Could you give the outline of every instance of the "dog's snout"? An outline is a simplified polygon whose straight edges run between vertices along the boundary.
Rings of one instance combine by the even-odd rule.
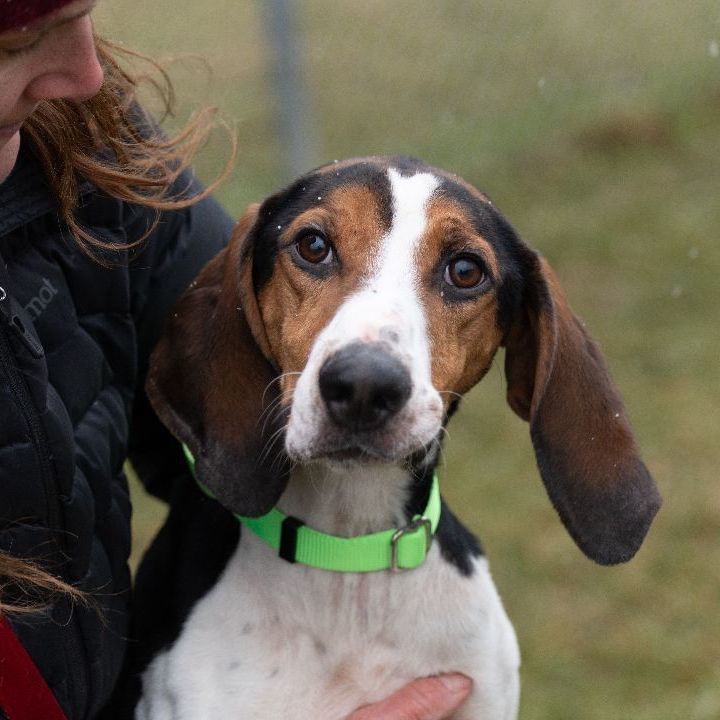
[[[322,366],[319,373],[319,386],[321,395],[331,419],[337,426],[354,431],[367,431],[379,428],[405,405],[411,395],[412,383],[409,372],[399,360],[378,345],[363,343],[352,343],[329,357]]]

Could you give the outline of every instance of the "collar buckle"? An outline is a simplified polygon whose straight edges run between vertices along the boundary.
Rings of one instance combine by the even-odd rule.
[[[402,538],[415,533],[422,527],[425,533],[425,547],[421,562],[422,562],[429,551],[431,546],[433,537],[431,520],[424,516],[416,516],[409,524],[396,530],[391,537],[391,557],[390,570],[395,573],[410,569],[416,565],[406,566],[399,566],[399,543]]]

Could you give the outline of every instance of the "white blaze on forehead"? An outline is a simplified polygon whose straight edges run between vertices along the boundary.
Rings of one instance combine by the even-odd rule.
[[[391,168],[387,171],[391,186],[393,215],[390,229],[380,240],[377,255],[370,264],[368,276],[355,295],[351,296],[340,309],[327,330],[334,340],[341,343],[353,339],[369,342],[381,340],[382,328],[391,330],[402,350],[413,358],[412,363],[417,371],[426,374],[428,349],[425,333],[426,324],[420,299],[417,266],[417,257],[427,226],[426,207],[440,181],[430,173],[419,173],[408,177]]]
[[[404,285],[413,284],[416,278],[415,267],[415,257],[417,246],[425,231],[427,223],[426,208],[429,200],[439,184],[439,179],[432,174],[426,173],[405,177],[392,168],[388,172],[391,185],[393,204],[393,221],[389,233],[383,238],[380,254],[376,261],[374,283],[384,279],[395,283],[400,282]]]
[[[348,301],[349,310],[355,304],[353,313],[358,320],[356,327],[364,327],[372,340],[381,327],[392,328],[399,340],[400,348],[409,354],[414,384],[421,380],[429,384],[429,353],[424,312],[419,295],[419,282],[417,264],[421,241],[427,229],[427,206],[440,181],[436,176],[425,172],[405,177],[392,167],[388,172],[392,195],[393,215],[390,230],[381,240],[377,256],[370,270],[370,276],[358,295]]]

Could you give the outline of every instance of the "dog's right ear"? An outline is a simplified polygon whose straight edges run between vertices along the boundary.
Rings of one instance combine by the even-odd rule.
[[[252,283],[252,235],[258,212],[258,205],[250,207],[237,225],[229,246],[208,263],[179,301],[152,356],[146,386],[147,394],[158,416],[176,438],[187,445],[195,457],[197,477],[224,506],[238,514],[252,516],[264,514],[277,502],[287,482],[289,463],[284,451],[281,413],[277,412],[278,392],[277,373],[267,355],[268,349]]]

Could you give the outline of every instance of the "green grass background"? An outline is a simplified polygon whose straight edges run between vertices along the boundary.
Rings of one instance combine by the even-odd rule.
[[[646,462],[660,485],[666,502],[639,555],[625,567],[599,568],[583,557],[563,530],[538,479],[526,427],[506,406],[500,361],[451,423],[442,483],[451,504],[484,541],[499,589],[517,630],[523,654],[523,720],[710,720],[720,718],[720,406],[718,308],[720,304],[720,6],[716,0],[650,0],[646,2],[547,0],[308,2],[296,2],[304,75],[317,134],[316,161],[374,153],[409,153],[459,173],[491,195],[525,239],[550,259],[574,306],[601,344],[626,401]],[[212,103],[236,129],[239,142],[238,166],[218,195],[233,215],[286,181],[276,130],[276,107],[263,3],[240,0],[207,2],[110,0],[100,3],[95,16],[100,32],[161,58],[175,57],[170,68],[181,101],[176,125],[197,108]],[[135,563],[163,512],[135,488]],[[206,179],[221,167],[228,145],[220,134],[210,142],[197,168]]]

